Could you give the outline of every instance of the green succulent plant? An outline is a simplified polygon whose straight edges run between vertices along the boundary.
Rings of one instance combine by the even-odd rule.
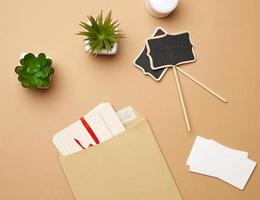
[[[15,71],[18,76],[18,80],[24,88],[48,88],[50,83],[50,79],[51,75],[54,73],[54,69],[50,66],[52,65],[52,61],[50,58],[46,58],[46,55],[43,53],[41,53],[37,56],[31,53],[27,53],[21,60],[20,58],[20,65],[15,68]]]
[[[103,18],[103,14],[101,10],[101,13],[95,18],[91,16],[87,16],[89,22],[88,23],[84,22],[81,22],[80,25],[81,26],[85,29],[85,31],[81,31],[76,34],[86,36],[85,40],[90,47],[89,49],[89,53],[97,54],[103,50],[111,51],[115,42],[124,37],[120,30],[117,29],[119,25],[118,21],[112,21],[112,12],[110,11],[105,18]]]

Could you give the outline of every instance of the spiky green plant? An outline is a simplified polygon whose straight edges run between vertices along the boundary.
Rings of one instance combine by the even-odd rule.
[[[41,53],[37,56],[31,53],[27,53],[21,60],[20,58],[20,65],[15,68],[15,72],[16,72],[18,76],[18,80],[24,88],[49,88],[50,76],[54,73],[54,69],[50,66],[52,65],[52,61],[50,58],[46,58],[46,55],[43,53]]]
[[[101,10],[101,13],[95,18],[91,16],[87,16],[89,23],[81,22],[80,25],[81,26],[85,29],[85,31],[81,31],[77,34],[80,35],[86,36],[85,40],[90,47],[89,52],[95,54],[99,53],[103,50],[111,51],[115,42],[124,37],[118,29],[119,24],[118,21],[112,21],[112,19],[111,14],[112,16],[111,10],[107,15],[104,20],[103,18],[103,14]]]

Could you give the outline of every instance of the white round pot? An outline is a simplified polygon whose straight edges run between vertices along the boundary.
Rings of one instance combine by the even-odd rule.
[[[158,18],[162,18],[167,16],[177,7],[179,0],[146,0],[146,5],[147,9],[151,15]]]
[[[26,54],[29,54],[27,53],[21,53],[20,58],[20,60],[24,58]],[[51,86],[50,85],[46,87],[40,87],[35,89],[47,89]],[[18,74],[16,74],[17,76],[17,82],[20,86],[21,84],[21,83],[18,79]],[[52,58],[46,55],[46,58],[48,58],[52,60]],[[52,78],[52,74],[49,78],[49,80],[50,82]],[[34,54],[37,56],[38,56],[38,54]],[[19,64],[20,66],[20,63]]]

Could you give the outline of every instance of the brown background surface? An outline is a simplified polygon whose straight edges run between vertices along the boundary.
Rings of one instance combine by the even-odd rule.
[[[69,1],[1,0],[0,63],[1,119],[0,138],[0,200],[72,200],[73,196],[71,192],[57,160],[57,151],[51,143],[52,136],[58,131],[76,120],[100,102],[110,101],[117,110],[130,104],[147,117],[179,188],[185,200],[217,200],[221,199],[252,200],[260,200],[260,173],[257,167],[243,192],[219,180],[201,175],[190,173],[185,163],[196,135],[211,138],[230,147],[248,151],[250,158],[260,164],[260,132],[260,94],[259,90],[260,22],[260,3],[256,0],[247,1],[243,0],[234,1],[182,0],[174,14],[164,19],[155,19],[148,14],[143,1],[139,0],[85,0]],[[196,63],[183,65],[182,68],[228,99],[228,104],[224,104],[207,93],[185,77],[179,75],[192,127],[192,134],[187,133],[174,78],[170,69],[160,83],[154,81],[132,65],[132,61],[143,47],[145,38],[151,35],[158,25],[170,32],[174,32],[186,30],[190,31],[195,47],[197,58]],[[95,15],[102,9],[106,11],[113,10],[113,17],[121,22],[121,28],[128,37],[120,42],[119,53],[113,57],[92,57],[84,52],[82,38],[74,34],[80,30],[79,21],[86,19],[86,13]],[[45,91],[31,91],[24,89],[17,84],[14,70],[21,52],[45,52],[53,58],[56,71],[51,89]]]

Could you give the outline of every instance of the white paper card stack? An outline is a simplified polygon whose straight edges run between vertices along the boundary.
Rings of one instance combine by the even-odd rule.
[[[256,163],[248,158],[248,152],[241,151],[230,148],[216,142],[217,141],[207,139],[199,136],[197,136],[189,156],[186,163],[189,167],[189,170],[192,172],[198,173],[218,178],[236,187],[241,190],[243,190],[255,167]]]
[[[91,147],[100,143],[102,143],[119,134],[123,133],[125,130],[124,124],[136,118],[135,112],[132,107],[128,107],[116,112],[110,103],[101,103],[93,109],[88,113],[72,124],[55,134],[53,138],[53,142],[56,147],[63,156],[66,156],[77,152]]]

